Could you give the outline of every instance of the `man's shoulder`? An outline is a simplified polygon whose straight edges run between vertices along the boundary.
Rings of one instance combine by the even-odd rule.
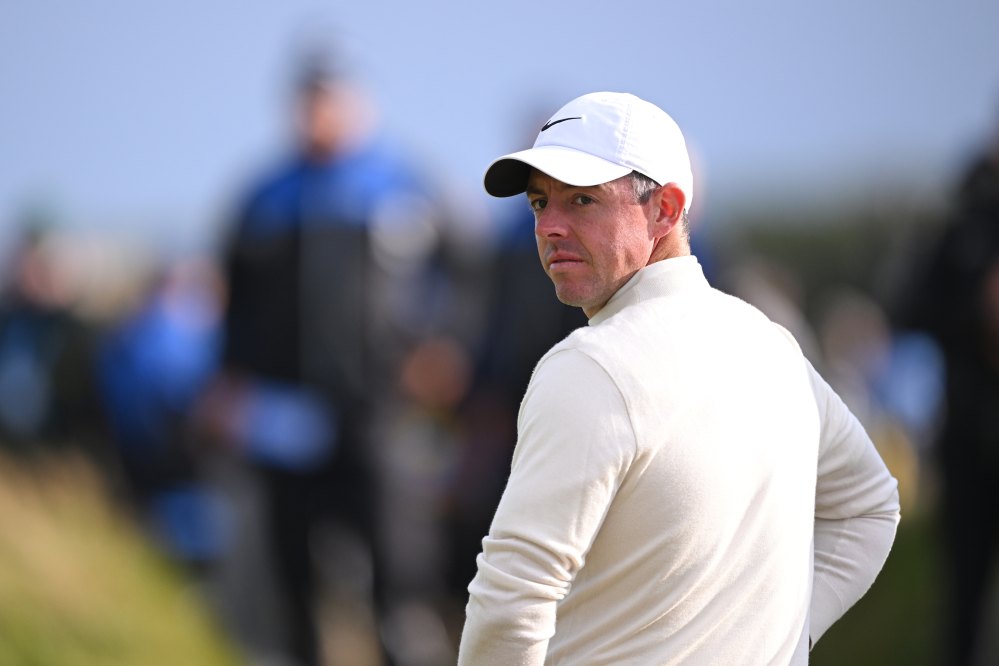
[[[712,347],[730,342],[741,347],[746,338],[755,340],[779,338],[797,349],[797,344],[788,332],[751,304],[719,290],[712,288],[673,297],[644,301],[625,308],[597,324],[579,328],[550,349],[546,357],[561,352],[572,350],[590,358],[609,369],[632,365],[643,366],[667,361],[676,354],[688,357],[711,352]]]
[[[630,346],[626,332],[611,319],[598,325],[583,326],[573,331],[549,349],[538,362],[535,372],[546,365],[551,360],[557,358],[562,362],[573,361],[575,365],[597,365],[607,374],[612,377],[620,374],[622,366],[628,365],[621,357],[621,351]]]

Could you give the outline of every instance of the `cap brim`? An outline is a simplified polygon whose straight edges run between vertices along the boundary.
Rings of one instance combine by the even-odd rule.
[[[499,157],[488,167],[484,176],[484,187],[489,194],[496,197],[509,197],[525,192],[531,169],[536,169],[562,182],[577,186],[591,186],[606,183],[631,173],[632,169],[577,150],[560,146],[540,146]]]

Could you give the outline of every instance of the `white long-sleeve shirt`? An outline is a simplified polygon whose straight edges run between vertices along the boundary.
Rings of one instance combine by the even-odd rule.
[[[709,287],[694,256],[658,262],[638,272],[589,322],[547,353],[537,366],[522,403],[511,475],[478,559],[478,572],[471,584],[458,663],[476,666],[546,664],[807,664],[809,647],[870,587],[888,555],[899,517],[897,486],[860,424],[810,365],[790,335],[750,305]]]

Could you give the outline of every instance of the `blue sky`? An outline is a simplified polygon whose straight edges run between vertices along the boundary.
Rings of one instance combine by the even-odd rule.
[[[483,169],[494,156],[523,146],[527,126],[578,94],[600,89],[631,91],[666,108],[684,128],[700,168],[698,204],[714,218],[724,218],[733,206],[805,196],[865,196],[883,187],[937,188],[946,186],[974,146],[999,127],[999,4],[991,0],[945,0],[698,2],[557,2],[514,0],[493,3],[210,0],[200,4],[127,0],[0,2],[0,220],[7,231],[20,210],[36,201],[47,201],[72,224],[136,230],[167,242],[211,235],[240,184],[279,151],[288,129],[286,87],[296,48],[303,40],[334,39],[341,44],[382,109],[384,124],[418,155],[428,170],[476,203],[488,204],[478,185]]]

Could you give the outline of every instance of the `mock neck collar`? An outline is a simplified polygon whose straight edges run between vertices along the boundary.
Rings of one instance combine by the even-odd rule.
[[[693,288],[709,286],[696,256],[689,255],[662,260],[642,268],[612,296],[610,300],[588,321],[591,326],[601,323],[633,304],[652,298],[662,297]]]

